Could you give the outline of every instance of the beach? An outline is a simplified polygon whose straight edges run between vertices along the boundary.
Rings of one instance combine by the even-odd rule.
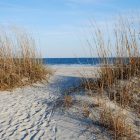
[[[17,88],[12,90],[0,92],[1,97],[0,100],[0,139],[3,140],[67,140],[110,140],[114,138],[104,126],[100,124],[100,112],[103,108],[107,109],[108,108],[118,114],[122,112],[128,117],[126,124],[130,123],[133,127],[138,137],[139,133],[139,120],[134,113],[129,110],[124,109],[117,105],[109,99],[106,95],[106,93],[101,97],[98,92],[91,91],[81,88],[81,83],[84,77],[86,79],[90,78],[95,79],[98,75],[99,67],[93,66],[67,65],[56,65],[48,67],[51,69],[53,73],[48,82],[44,81],[42,83],[38,82],[32,85],[28,85],[21,88]],[[132,80],[133,83],[134,81],[136,86],[137,79]],[[111,121],[110,117],[107,121]]]
[[[140,4],[140,0],[127,1],[111,0],[54,0],[50,1],[40,0],[28,0],[20,1],[0,0],[1,22],[0,35],[0,140],[140,140],[140,22],[139,18]]]
[[[73,93],[73,99],[79,101],[78,105],[71,108],[65,109],[61,106],[61,100],[62,96],[64,96],[66,89],[74,86],[78,86],[79,83],[82,76],[81,72],[85,73],[84,69],[91,71],[92,68],[92,74],[94,69],[98,68],[93,67],[71,66],[72,67],[59,66],[51,67],[54,71],[54,75],[50,77],[49,83],[43,83],[45,84],[37,83],[30,86],[26,86],[22,88],[18,88],[11,91],[1,91],[0,94],[1,95],[0,102],[0,139],[3,140],[7,139],[14,140],[24,139],[27,140],[33,139],[38,140],[38,139],[45,140],[73,140],[100,139],[105,138],[103,139],[108,139],[106,135],[101,132],[103,130],[97,125],[91,123],[91,120],[83,117],[80,110],[81,108],[82,100],[87,101],[92,103],[92,99],[89,99],[83,92],[79,91],[80,94]],[[80,69],[80,74],[79,72]]]

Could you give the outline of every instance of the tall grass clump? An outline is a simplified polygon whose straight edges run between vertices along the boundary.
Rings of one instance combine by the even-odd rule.
[[[136,140],[136,137],[133,131],[132,127],[128,122],[127,118],[124,114],[124,113],[120,111],[119,113],[117,112],[114,113],[110,108],[104,107],[100,112],[100,121],[101,125],[109,130],[113,136],[115,140],[131,139]]]
[[[83,84],[86,89],[90,90],[90,92],[94,98],[95,92],[101,100],[106,101],[106,103],[110,104],[114,111],[110,110],[106,108],[101,111],[99,121],[101,124],[112,132],[115,139],[135,139],[133,136],[140,130],[136,125],[132,123],[128,126],[125,120],[129,119],[134,121],[139,118],[140,114],[140,87],[139,89],[140,81],[140,27],[140,23],[137,17],[129,18],[120,17],[109,29],[100,27],[95,23],[91,23],[93,27],[91,31],[92,37],[92,41],[90,45],[92,51],[96,49],[97,53],[98,51],[98,56],[100,60],[101,65],[97,73],[97,77],[94,76],[89,79],[85,78]],[[119,108],[129,113],[125,117],[121,112],[113,113]],[[136,117],[132,119],[131,113]],[[136,131],[133,130],[134,126],[136,127]],[[137,135],[136,138],[137,140]]]
[[[0,34],[0,90],[5,90],[10,89],[21,86],[34,83],[38,81],[41,81],[47,79],[49,72],[43,65],[41,58],[36,49],[35,42],[33,38],[26,33],[20,30],[10,29],[8,30],[4,28],[5,29],[1,29]]]
[[[132,93],[133,88],[131,83],[132,79],[136,78],[140,78],[140,36],[139,29],[140,25],[138,21],[138,18],[133,18],[129,19],[129,18],[120,17],[118,21],[114,23],[115,26],[112,25],[110,29],[105,32],[105,29],[100,28],[96,23],[92,23],[93,30],[91,31],[92,33],[92,38],[94,43],[90,45],[93,50],[96,46],[96,51],[98,52],[98,56],[100,59],[101,64],[102,64],[98,72],[98,75],[97,80],[86,80],[85,83],[85,87],[92,90],[97,90],[101,92],[107,91],[109,97],[115,100],[119,103],[124,106],[129,105],[133,102],[133,97],[131,93]],[[118,101],[119,98],[122,101]],[[114,90],[115,92],[112,91]]]

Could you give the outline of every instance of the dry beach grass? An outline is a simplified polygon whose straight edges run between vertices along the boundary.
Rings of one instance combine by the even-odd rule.
[[[39,53],[37,53],[37,52],[34,39],[26,33],[18,29],[19,30],[12,30],[14,29],[7,30],[9,31],[3,29],[0,33],[0,90],[4,90],[11,89],[15,87],[19,87],[25,85],[33,83],[47,79],[47,77],[50,73],[50,71],[43,66],[42,61],[40,58]]]
[[[140,41],[139,28],[139,24],[135,21],[124,18],[120,18],[119,22],[115,26],[113,30],[111,38],[107,39],[101,29],[94,24],[91,25],[95,28],[93,35],[94,42],[96,46],[100,60],[103,65],[98,72],[99,77],[96,77],[96,81],[94,78],[87,79],[83,82],[83,86],[92,93],[93,97],[96,90],[100,99],[106,100],[102,106],[107,106],[104,104],[109,103],[115,106],[113,110],[108,106],[101,109],[99,122],[110,131],[114,138],[115,139],[126,139],[130,140],[139,139],[139,127],[134,124],[136,120],[140,120],[140,91],[138,87],[140,83],[140,68],[139,47]],[[130,112],[126,115],[120,112],[124,111]],[[115,54],[115,58],[111,60],[110,57],[114,55]],[[119,107],[123,111],[117,111]],[[129,122],[124,120],[132,120]],[[129,114],[133,114],[133,116]]]

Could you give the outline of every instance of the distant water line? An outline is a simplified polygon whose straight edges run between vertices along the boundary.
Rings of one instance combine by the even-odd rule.
[[[107,61],[108,64],[112,64],[116,62],[117,59],[118,61],[118,58],[112,57],[108,58],[104,59],[106,58],[43,58],[43,62],[44,64],[53,65],[88,65],[95,66],[102,65],[104,60],[108,60]],[[121,60],[125,61],[124,62],[124,63],[128,63],[129,62],[129,58],[121,58]]]

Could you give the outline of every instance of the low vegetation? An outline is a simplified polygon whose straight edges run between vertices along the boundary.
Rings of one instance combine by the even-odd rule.
[[[0,33],[0,90],[4,90],[13,89],[13,88],[34,83],[38,81],[47,80],[48,77],[50,73],[50,71],[44,67],[40,56],[38,54],[35,46],[35,42],[32,37],[31,37],[24,32],[17,30],[16,31],[12,29],[7,31],[3,29]]]
[[[113,112],[110,108],[104,107],[100,113],[100,117],[99,122],[100,120],[100,125],[104,127],[108,130],[110,131],[114,138],[115,139],[129,139],[127,138],[135,140],[136,138],[132,129],[132,128],[131,124],[128,123],[127,120],[128,122],[126,115],[121,111],[120,111],[116,113]]]
[[[68,108],[72,106],[73,102],[73,100],[71,96],[69,95],[65,95],[64,98],[64,107]]]
[[[139,22],[133,18],[132,19],[120,18],[118,23],[115,26],[111,32],[111,37],[104,33],[96,24],[91,24],[94,28],[92,35],[94,42],[94,48],[96,44],[96,46],[102,65],[98,72],[98,76],[93,78],[87,79],[83,82],[83,86],[93,94],[96,92],[101,100],[106,100],[106,103],[112,104],[116,106],[114,110],[121,108],[121,110],[129,111],[128,115],[124,115],[120,112],[115,113],[110,109],[106,108],[100,111],[100,116],[99,123],[113,133],[114,139],[140,139],[134,136],[139,130],[139,128],[134,124],[135,120],[140,120],[140,91],[139,87],[140,83],[140,51],[139,44],[140,46]],[[136,118],[128,125],[125,120],[129,119],[133,116],[129,114],[133,114]],[[135,126],[136,128],[135,134],[133,129]],[[113,59],[112,56],[116,56]],[[90,46],[92,47],[92,43]]]

